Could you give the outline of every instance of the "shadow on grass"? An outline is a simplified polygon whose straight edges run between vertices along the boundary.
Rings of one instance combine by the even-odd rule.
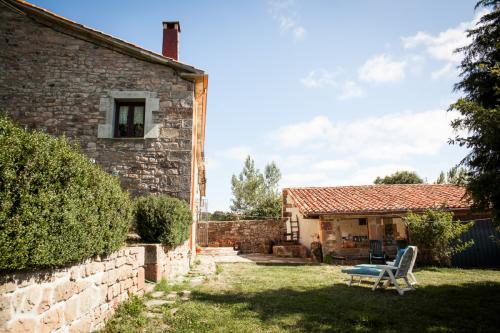
[[[305,290],[290,288],[274,289],[255,292],[227,292],[220,294],[197,292],[193,294],[194,300],[215,306],[234,305],[241,311],[248,311],[265,323],[278,326],[287,331],[304,332],[479,332],[497,332],[500,327],[500,282],[485,282],[456,285],[423,286],[400,297],[393,288],[373,292],[365,285],[348,287],[344,284],[333,284],[332,286],[309,290]],[[238,314],[236,313],[231,320],[237,320]]]

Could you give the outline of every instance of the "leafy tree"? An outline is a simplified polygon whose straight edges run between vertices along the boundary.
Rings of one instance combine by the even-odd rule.
[[[452,256],[468,248],[474,244],[473,240],[464,243],[460,238],[461,235],[472,227],[473,222],[465,223],[458,221],[453,221],[453,213],[440,209],[438,210],[429,210],[422,214],[416,214],[412,212],[408,212],[405,219],[410,235],[410,242],[418,247],[419,251],[419,262],[429,265],[450,265]]]
[[[210,221],[230,221],[237,220],[237,215],[231,212],[215,211],[213,213],[209,214],[207,220]]]
[[[467,169],[467,189],[477,208],[482,209],[492,209],[494,218],[498,221],[500,220],[500,110],[499,106],[500,98],[500,0],[482,0],[477,3],[476,9],[482,7],[491,10],[482,17],[476,27],[468,31],[468,35],[472,40],[471,44],[456,51],[463,53],[464,57],[460,66],[461,71],[460,76],[462,80],[455,85],[455,90],[461,91],[465,94],[449,107],[449,111],[456,110],[461,116],[452,122],[452,126],[458,133],[450,143],[469,148],[470,152],[461,162]]]
[[[458,166],[453,166],[445,175],[444,171],[441,171],[441,172],[437,179],[435,183],[438,184],[443,184],[462,185],[466,185],[467,183],[467,173],[466,169],[463,168]]]
[[[420,184],[424,182],[423,179],[418,176],[415,172],[411,171],[397,171],[391,175],[383,177],[385,178],[378,177],[374,180],[374,184]]]
[[[231,210],[236,213],[249,217],[279,217],[281,213],[281,205],[278,184],[281,177],[281,173],[275,162],[266,165],[263,174],[255,167],[255,163],[249,155],[245,161],[243,170],[238,176],[233,175],[231,181],[233,196]]]
[[[446,184],[447,181],[446,176],[444,172],[445,171],[441,171],[435,183],[438,184]]]

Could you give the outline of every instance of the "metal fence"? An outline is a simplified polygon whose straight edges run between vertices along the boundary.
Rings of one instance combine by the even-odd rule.
[[[463,241],[474,240],[474,245],[461,253],[455,255],[452,259],[452,265],[456,267],[470,268],[477,267],[500,267],[500,234],[493,225],[491,219],[481,219],[475,221],[473,227],[461,237]]]

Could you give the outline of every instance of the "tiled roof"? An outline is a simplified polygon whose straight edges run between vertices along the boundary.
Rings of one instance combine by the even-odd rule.
[[[350,214],[405,212],[409,210],[419,211],[431,208],[436,208],[445,205],[450,209],[469,209],[471,205],[465,196],[466,192],[464,187],[452,185],[408,184],[402,185],[376,185],[354,186],[324,187],[286,188],[282,191],[290,195],[294,203],[303,215]]]
[[[16,9],[27,14],[49,22],[52,24],[56,24],[72,31],[86,40],[90,38],[104,45],[111,47],[117,51],[128,54],[134,57],[165,65],[194,74],[203,74],[203,71],[192,66],[151,51],[129,42],[110,35],[63,17],[48,10],[23,0],[7,0],[4,4]]]

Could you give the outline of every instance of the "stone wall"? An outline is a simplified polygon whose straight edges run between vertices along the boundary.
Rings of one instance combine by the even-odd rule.
[[[58,26],[50,27],[31,17],[12,10],[0,3],[0,113],[7,113],[27,128],[38,128],[54,135],[64,135],[79,142],[82,151],[103,166],[105,170],[119,176],[124,187],[134,194],[162,192],[190,201],[194,95],[194,83],[184,79],[170,67],[141,60],[103,46],[94,41],[90,42],[76,37],[75,33]],[[112,122],[106,117],[112,92],[141,93],[155,97],[155,104],[150,121],[154,124],[155,132],[154,138],[98,138],[98,128]]]
[[[145,276],[147,280],[158,282],[163,278],[169,281],[174,281],[178,280],[188,273],[190,269],[190,256],[189,241],[187,241],[183,244],[171,249],[165,247],[160,244],[143,244],[145,251]]]
[[[104,325],[104,321],[111,316],[118,305],[132,294],[142,294],[144,287],[144,247],[126,247],[108,256],[90,259],[80,264],[61,269],[42,271],[31,273],[17,273],[1,277],[0,289],[0,332],[89,332],[100,328]]]
[[[281,241],[286,230],[285,220],[277,219],[269,220],[252,220],[230,221],[211,221],[204,223],[198,221],[197,238],[199,246],[212,246],[216,247],[237,246],[242,253],[272,253],[272,244],[276,244]]]

